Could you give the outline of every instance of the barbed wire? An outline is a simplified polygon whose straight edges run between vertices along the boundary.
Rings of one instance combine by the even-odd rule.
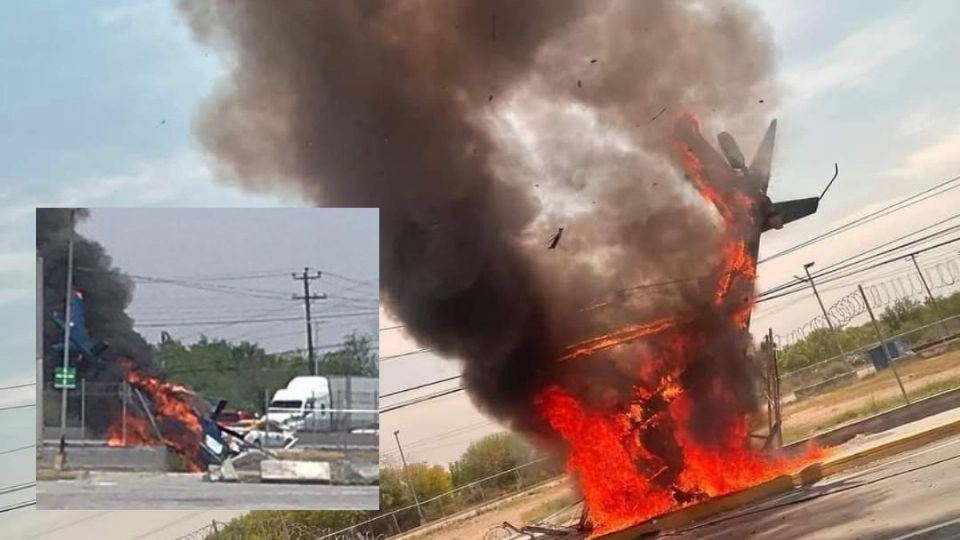
[[[926,295],[926,290],[918,274],[914,273],[907,275],[899,276],[881,282],[865,285],[863,288],[872,309],[884,308],[906,300]],[[842,297],[827,309],[827,315],[833,327],[841,329],[868,311],[859,290],[855,290]],[[960,263],[955,259],[937,263],[923,268],[925,280],[932,291],[950,287],[960,284]],[[775,333],[774,337],[779,347],[789,346],[805,339],[815,332],[829,329],[826,318],[821,314],[786,333]]]

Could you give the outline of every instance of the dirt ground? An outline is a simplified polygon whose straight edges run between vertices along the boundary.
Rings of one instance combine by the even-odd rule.
[[[783,406],[782,412],[785,432],[803,436],[827,427],[833,422],[838,422],[858,411],[868,414],[875,408],[886,406],[900,397],[901,393],[891,370],[884,371],[851,384],[819,395]],[[953,380],[960,381],[960,351],[955,351],[931,358],[914,358],[897,363],[897,368],[908,394],[913,399],[925,388]]]
[[[470,518],[466,518],[449,527],[423,536],[426,538],[448,540],[481,540],[490,529],[506,521],[518,527],[525,525],[524,517],[536,512],[538,508],[559,498],[577,496],[568,482],[557,486],[544,488],[523,498],[517,499],[495,509]]]

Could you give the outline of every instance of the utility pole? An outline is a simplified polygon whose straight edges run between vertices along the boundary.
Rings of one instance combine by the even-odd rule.
[[[415,487],[411,481],[407,468],[407,464],[405,458],[399,439],[399,430],[395,430],[394,433],[398,448],[401,458],[403,467],[404,475],[409,486],[417,509],[420,520],[420,525],[424,524],[426,521],[422,512]]]
[[[66,298],[64,325],[64,340],[62,366],[65,378],[69,368],[70,341],[72,322],[73,269],[74,249],[74,233],[73,229],[74,211],[70,210],[70,217],[71,224],[68,245],[68,253],[65,300]],[[67,386],[65,383],[61,389],[60,428],[60,441],[58,460],[62,468],[65,463],[66,454],[65,443],[67,411]]]
[[[918,273],[920,279],[925,289],[932,306],[936,314],[941,320],[941,326],[944,332],[943,340],[945,343],[950,334],[945,321],[942,320],[946,317],[941,311],[939,304],[933,294],[919,266],[916,258],[917,252],[915,252],[908,255]]]
[[[814,266],[814,262],[810,262],[803,265],[804,270],[815,296],[830,331],[833,336],[837,349],[839,352],[841,357],[845,357],[845,352],[842,346],[837,332],[830,319],[810,273],[808,268]]]
[[[316,279],[320,279],[322,272],[318,271],[314,274],[311,274],[308,267],[304,267],[303,274],[292,273],[293,280],[299,280],[303,282],[303,296],[292,295],[294,300],[304,299],[306,321],[308,356],[308,363],[312,366],[312,370],[313,375],[318,375],[318,362],[314,350],[312,325],[311,316],[311,301],[326,299],[326,294],[310,294],[310,281]]]
[[[884,356],[889,366],[893,372],[906,404],[910,406],[910,401],[891,357],[885,341],[879,326],[876,320],[862,285],[858,284],[858,288],[868,312],[881,347]]]

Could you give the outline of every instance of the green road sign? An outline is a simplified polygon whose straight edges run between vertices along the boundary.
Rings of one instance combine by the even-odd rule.
[[[76,368],[70,367],[66,368],[66,372],[64,373],[64,367],[56,367],[54,375],[54,388],[63,388],[72,389],[76,388]]]

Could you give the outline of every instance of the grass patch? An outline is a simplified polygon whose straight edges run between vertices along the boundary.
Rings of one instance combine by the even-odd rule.
[[[901,395],[880,400],[872,399],[870,404],[848,410],[811,425],[794,428],[784,428],[783,437],[785,443],[795,441],[809,435],[823,431],[836,426],[878,414],[894,408],[903,404],[903,399]],[[960,377],[935,382],[907,392],[911,402],[956,388],[960,385]]]
[[[543,502],[536,507],[521,514],[521,522],[525,524],[529,524],[538,522],[552,514],[574,503],[574,496],[570,494]]]

